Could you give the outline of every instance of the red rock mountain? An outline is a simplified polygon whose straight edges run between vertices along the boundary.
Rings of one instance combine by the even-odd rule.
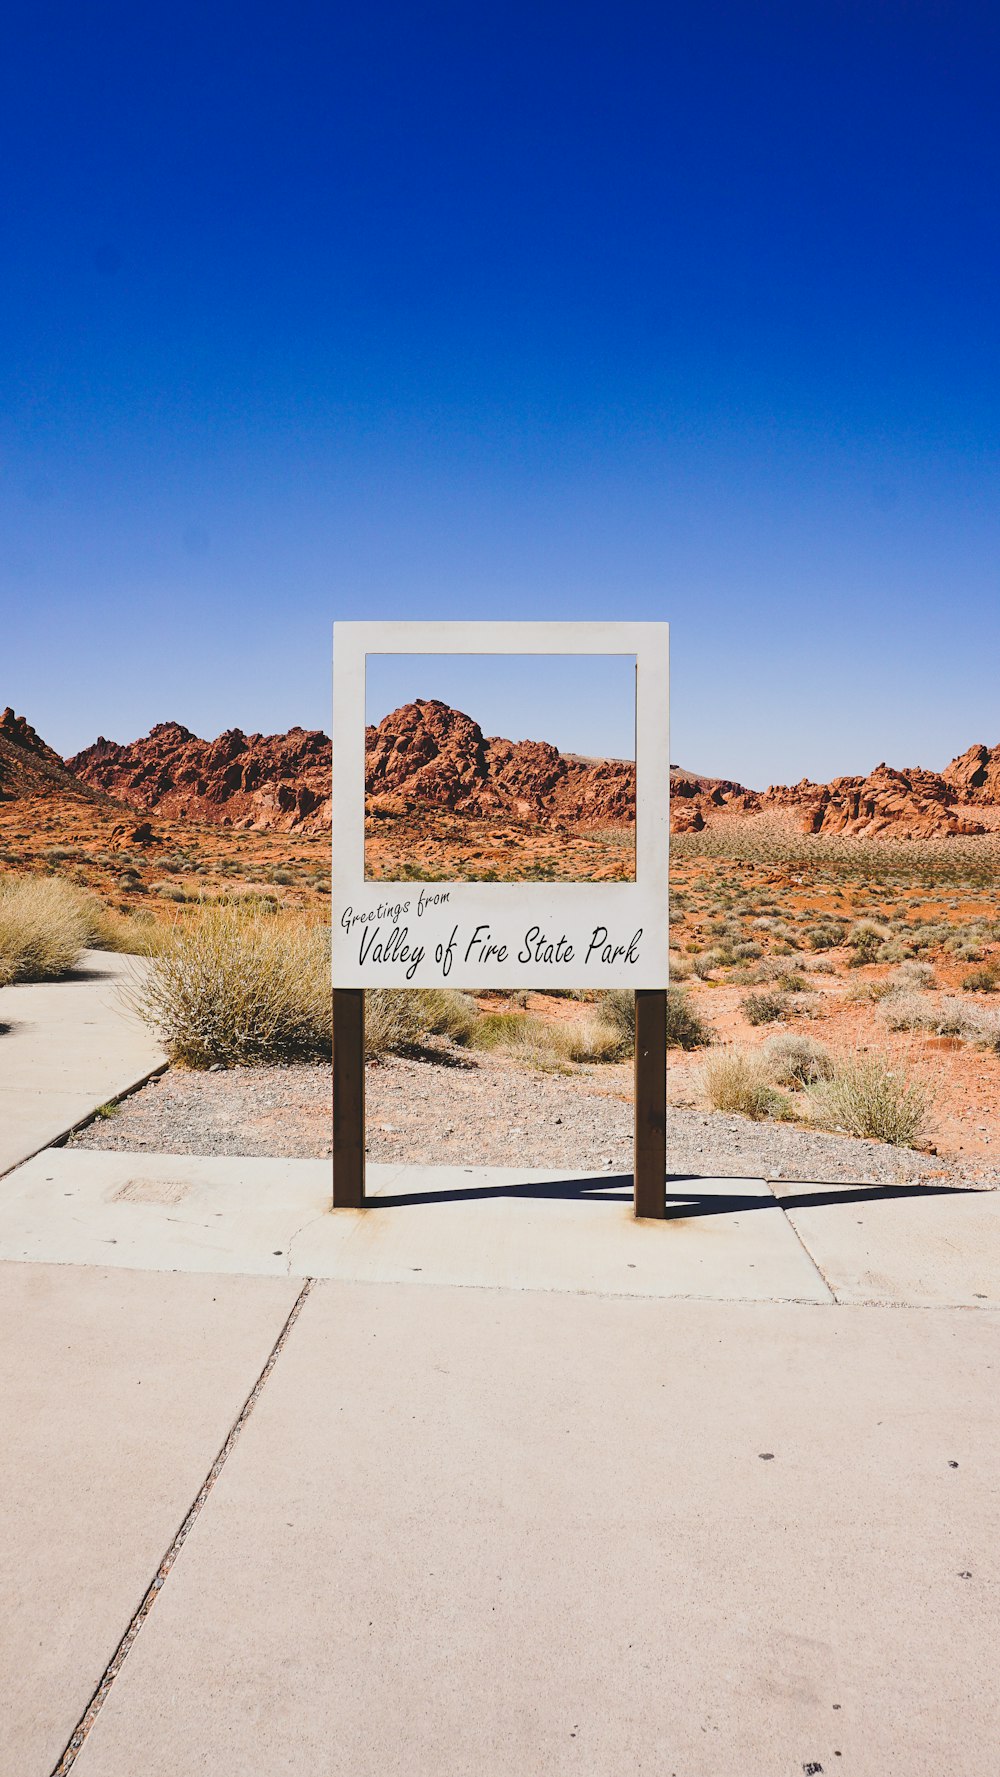
[[[139,811],[248,828],[324,833],[329,830],[331,747],[326,734],[294,728],[284,735],[264,736],[231,730],[212,741],[202,740],[177,723],[158,724],[146,738],[124,745],[100,739],[64,765],[24,721],[7,711],[0,720],[0,795],[34,794],[31,785],[75,785],[80,793],[102,792]],[[475,817],[527,819],[555,827],[620,825],[634,820],[635,768],[631,761],[587,759],[561,753],[548,743],[486,737],[474,719],[435,700],[417,700],[395,711],[366,731],[366,779],[369,798],[389,812],[431,807]],[[866,776],[841,777],[828,784],[802,783],[755,792],[736,782],[671,768],[673,830],[692,831],[746,817],[778,819],[808,833],[928,839],[1000,831],[1000,746],[974,745],[940,773],[879,765]]]
[[[1000,744],[990,749],[983,745],[975,745],[952,761],[943,774],[943,778],[961,800],[973,805],[1000,806]]]
[[[138,810],[243,828],[324,833],[330,827],[330,739],[321,732],[294,728],[279,736],[246,735],[234,728],[212,741],[202,740],[176,722],[156,724],[147,737],[125,745],[101,738],[66,763],[80,779]]]
[[[366,731],[366,786],[370,804],[402,811],[428,805],[464,815],[529,819],[549,825],[607,826],[628,824],[635,819],[635,767],[632,761],[587,759],[562,754],[550,743],[487,738],[473,719],[436,700],[418,700],[400,708]]]
[[[23,716],[17,716],[9,706],[0,716],[0,800],[12,800],[26,797],[64,795],[96,802],[104,800],[95,790],[80,780],[64,762],[41,738]]]
[[[794,786],[772,786],[758,801],[762,809],[787,809],[793,812],[796,824],[805,832],[875,837],[887,834],[912,839],[980,835],[989,829],[969,805],[971,798],[947,776],[954,764],[943,775],[919,768],[896,770],[880,763],[867,777],[841,777],[824,786],[804,781]],[[971,754],[987,753],[985,748],[972,748]],[[1000,795],[995,800],[1000,812]]]

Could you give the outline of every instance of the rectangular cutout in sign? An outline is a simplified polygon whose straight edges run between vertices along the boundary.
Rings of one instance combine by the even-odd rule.
[[[667,626],[658,624],[458,623],[339,623],[334,628],[333,986],[604,987],[660,988],[667,984],[669,791]]]
[[[369,655],[366,660],[365,873],[369,880],[628,881],[635,880],[635,657],[630,655]]]

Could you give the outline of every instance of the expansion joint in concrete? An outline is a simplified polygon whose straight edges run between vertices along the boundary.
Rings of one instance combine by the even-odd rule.
[[[154,1575],[52,1772],[50,1777],[64,1777],[73,1767],[87,1737],[185,1542],[219,1477],[262,1393],[313,1285],[313,1279],[307,1277],[255,1382]]]

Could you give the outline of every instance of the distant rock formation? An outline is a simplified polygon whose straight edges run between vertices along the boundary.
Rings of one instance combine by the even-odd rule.
[[[887,835],[915,839],[982,835],[988,829],[981,821],[965,813],[961,804],[968,800],[945,775],[916,768],[900,771],[881,763],[866,777],[838,777],[825,786],[804,780],[793,786],[773,786],[759,798],[760,809],[791,809],[800,828],[807,833],[840,834],[869,837]]]
[[[78,779],[54,750],[47,745],[23,716],[18,716],[8,706],[0,715],[0,800],[17,800],[25,797],[67,795],[96,802],[104,799],[99,794]]]
[[[1000,806],[1000,744],[992,748],[979,744],[971,747],[952,761],[943,774],[944,779],[962,801],[972,804]]]
[[[265,736],[233,729],[208,742],[174,721],[157,724],[145,738],[123,745],[102,738],[64,763],[25,720],[8,708],[0,717],[0,799],[66,793],[149,814],[241,828],[327,834],[331,816],[331,742],[324,733],[294,727],[285,734]],[[475,818],[532,821],[554,831],[628,825],[635,820],[635,765],[632,761],[582,758],[543,742],[486,737],[473,718],[436,700],[415,700],[365,731],[367,805],[374,814],[415,814],[423,807]],[[939,773],[919,768],[899,770],[882,763],[867,775],[752,790],[734,780],[713,778],[671,766],[671,824],[674,832],[695,832],[748,817],[775,817],[812,834],[929,839],[1000,832],[1000,747],[976,744]],[[136,844],[157,844],[157,836],[131,822]]]
[[[176,722],[157,723],[148,736],[123,746],[103,737],[66,762],[70,770],[86,783],[143,812],[255,830],[280,830],[321,833],[329,830],[331,814],[331,754],[329,738],[321,732],[294,727],[285,734],[266,736],[231,729],[212,741],[202,740]]]
[[[415,700],[366,730],[366,787],[372,811],[407,812],[422,805],[466,815],[539,821],[548,826],[604,827],[631,824],[635,818],[635,764],[631,761],[588,759],[562,754],[550,743],[487,738],[475,720],[437,700]]]

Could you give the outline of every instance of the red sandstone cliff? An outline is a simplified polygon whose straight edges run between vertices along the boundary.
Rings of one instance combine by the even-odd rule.
[[[760,809],[789,809],[804,832],[872,837],[887,835],[912,839],[980,835],[988,829],[967,807],[969,799],[949,778],[948,773],[940,774],[917,768],[896,770],[880,763],[867,777],[841,777],[824,786],[804,780],[795,786],[773,786],[758,799]]]
[[[23,716],[17,716],[9,706],[0,715],[0,799],[11,800],[37,796],[67,795],[92,801],[103,800],[95,790],[80,780],[58,755],[41,738]]]
[[[84,783],[98,787],[127,805],[143,811],[242,828],[325,832],[330,826],[330,740],[324,733],[293,728],[284,735],[264,736],[232,729],[212,741],[201,740],[177,722],[158,723],[147,737],[125,745],[101,738],[66,763]]]
[[[418,700],[400,708],[366,731],[366,786],[370,803],[401,809],[428,805],[464,815],[532,819],[551,825],[570,824],[596,827],[631,823],[635,817],[635,765],[630,761],[584,759],[562,754],[549,743],[485,737],[476,721],[436,700]]]
[[[584,759],[562,753],[546,742],[487,738],[474,719],[435,700],[416,700],[391,714],[366,732],[366,780],[370,805],[397,812],[429,807],[472,817],[527,819],[552,827],[621,825],[634,820],[635,766],[629,761]],[[143,739],[124,746],[101,739],[66,763],[78,781],[142,811],[251,828],[326,833],[330,820],[330,740],[320,732],[294,728],[284,735],[264,736],[231,730],[212,741],[201,740],[177,723],[163,723]],[[827,784],[802,783],[755,792],[738,783],[671,768],[673,831],[694,831],[742,817],[775,815],[810,833],[923,839],[979,834],[1000,828],[1000,748],[973,745],[941,773],[879,765],[867,776],[840,777]],[[0,724],[0,795],[3,791],[4,733],[12,733],[22,779],[33,748],[47,755],[47,770],[65,770],[22,719],[7,713]]]

